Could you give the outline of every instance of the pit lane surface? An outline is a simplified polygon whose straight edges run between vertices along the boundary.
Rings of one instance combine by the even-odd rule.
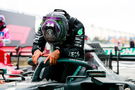
[[[135,61],[120,61],[119,64],[119,75],[127,79],[131,79],[135,80]],[[117,62],[115,61],[112,62],[113,66],[113,71],[117,71]]]

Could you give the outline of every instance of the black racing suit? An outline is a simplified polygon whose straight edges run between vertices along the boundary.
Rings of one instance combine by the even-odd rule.
[[[77,19],[72,17],[72,18],[69,19],[69,30],[66,38],[66,42],[65,40],[62,45],[56,45],[54,46],[54,50],[57,49],[61,50],[60,51],[60,58],[83,58],[84,56],[84,34],[85,36],[84,28],[83,24],[78,20]],[[70,67],[72,66],[68,64],[61,65],[57,64],[57,65],[47,67],[46,70],[45,76],[48,80],[50,77],[52,80],[61,81],[59,82],[64,82],[67,75],[69,75],[73,74],[73,73],[77,67],[75,65],[71,65],[74,67]],[[35,50],[40,49],[38,50],[43,51],[45,47],[46,41],[44,38],[43,33],[42,35],[41,26],[35,36],[35,38],[33,44],[32,52],[33,54]]]

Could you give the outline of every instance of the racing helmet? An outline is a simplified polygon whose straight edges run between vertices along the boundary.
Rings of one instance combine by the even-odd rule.
[[[41,28],[42,31],[45,39],[47,42],[55,44],[58,44],[66,40],[66,36],[69,28],[68,25],[68,21],[62,12],[53,12],[48,14],[44,17],[43,18],[43,22]]]
[[[5,17],[2,15],[0,15],[0,30],[6,26],[5,23]]]

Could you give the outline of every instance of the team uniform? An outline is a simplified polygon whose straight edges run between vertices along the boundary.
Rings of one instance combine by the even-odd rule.
[[[84,28],[83,24],[78,20],[77,19],[72,17],[68,17],[61,15],[58,14],[54,12],[49,14],[44,17],[42,22],[37,33],[35,34],[35,38],[33,42],[32,55],[37,50],[39,50],[43,52],[46,44],[48,42],[51,46],[52,50],[50,51],[54,52],[53,51],[58,49],[60,52],[60,57],[58,58],[66,58],[79,59],[83,59],[84,57],[84,34],[85,36]],[[50,80],[55,80],[61,82],[65,82],[67,76],[72,75],[77,68],[77,66],[76,65],[68,64],[56,64],[54,65],[53,65],[45,67],[45,71],[44,76],[47,80],[52,79]],[[45,60],[45,57],[40,57],[38,60],[38,61],[43,60]],[[29,64],[33,65],[29,59]],[[61,30],[58,28],[62,28]],[[64,18],[66,17],[66,19]],[[43,31],[44,30],[46,31]]]
[[[5,18],[3,15],[0,15],[0,47],[5,46],[5,44],[10,43],[9,31],[7,27],[6,29]]]
[[[5,46],[5,44],[10,42],[10,39],[9,32],[8,28],[3,28],[0,32],[0,40],[2,40],[2,42],[0,42],[0,47]]]

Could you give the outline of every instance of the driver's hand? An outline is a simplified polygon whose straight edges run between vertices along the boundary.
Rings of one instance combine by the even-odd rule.
[[[42,56],[43,53],[39,50],[36,50],[32,56],[32,60],[34,64],[37,64],[37,61],[40,56]]]
[[[60,51],[58,50],[53,51],[52,53],[48,54],[47,58],[44,60],[44,64],[45,63],[49,60],[51,61],[49,61],[51,65],[53,65],[57,63],[57,60],[60,56]]]

